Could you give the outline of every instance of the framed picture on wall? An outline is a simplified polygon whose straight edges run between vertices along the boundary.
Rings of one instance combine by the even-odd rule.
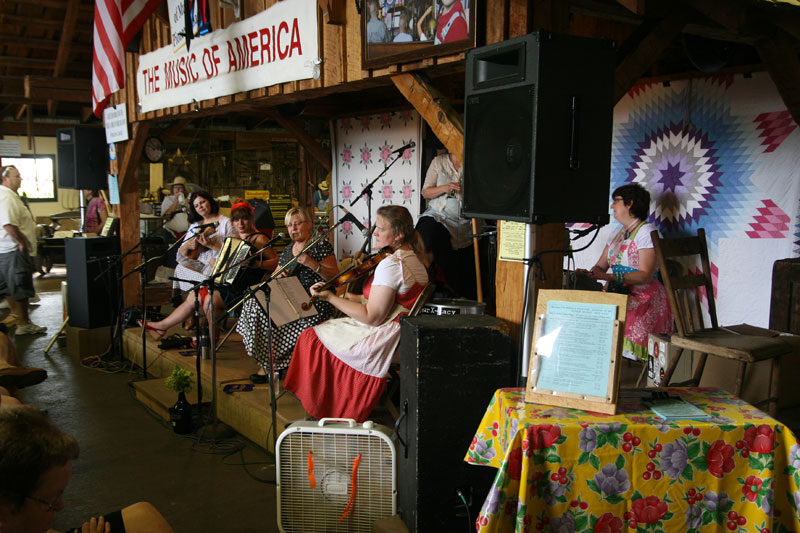
[[[476,0],[363,0],[362,17],[362,68],[374,68],[462,51],[475,46],[475,22]]]

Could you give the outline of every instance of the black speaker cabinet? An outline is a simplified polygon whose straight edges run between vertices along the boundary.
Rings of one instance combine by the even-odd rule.
[[[108,147],[106,143],[105,130],[101,128],[59,128],[57,132],[57,168],[58,184],[59,188],[76,189],[107,189]]]
[[[119,242],[116,237],[64,238],[67,273],[67,308],[70,326],[85,328],[96,328],[111,325],[116,305],[118,303],[119,285],[118,273],[114,270],[97,279],[98,275],[107,268],[109,262],[97,259],[119,254]]]
[[[537,31],[524,36],[468,51],[466,59],[466,87],[463,214],[467,217],[508,220],[529,223],[574,222],[607,223],[609,219],[609,193],[614,81],[616,57],[613,41],[561,35]]]
[[[496,473],[496,469],[467,464],[463,460],[495,389],[512,385],[511,344],[508,325],[497,318],[481,315],[457,315],[443,316],[421,315],[403,320],[400,344],[400,418],[398,422],[398,434],[404,443],[397,441],[398,509],[410,531],[466,531],[468,522],[466,511],[457,491],[461,491],[470,506],[470,516],[474,520],[487,494]]]

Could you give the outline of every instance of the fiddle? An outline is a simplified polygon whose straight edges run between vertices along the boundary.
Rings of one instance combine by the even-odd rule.
[[[331,290],[361,278],[367,275],[376,268],[381,261],[393,253],[393,249],[389,246],[386,246],[377,253],[358,265],[356,265],[344,271],[318,288],[317,292]],[[300,305],[303,310],[308,310],[311,306],[318,298],[317,296],[311,296],[310,300]]]

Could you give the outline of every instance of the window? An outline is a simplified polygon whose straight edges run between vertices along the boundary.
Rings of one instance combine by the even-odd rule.
[[[18,169],[22,178],[21,186],[18,192],[21,196],[25,195],[29,201],[57,201],[57,192],[54,169],[55,165],[55,155],[42,155],[38,156],[28,155],[23,155],[19,157],[0,157],[0,165],[5,166],[13,165]]]

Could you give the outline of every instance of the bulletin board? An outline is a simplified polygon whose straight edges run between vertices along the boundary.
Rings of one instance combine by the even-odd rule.
[[[622,346],[625,324],[627,295],[594,291],[543,290],[538,293],[533,333],[532,352],[529,358],[529,368],[525,402],[574,408],[609,414],[616,414]]]

